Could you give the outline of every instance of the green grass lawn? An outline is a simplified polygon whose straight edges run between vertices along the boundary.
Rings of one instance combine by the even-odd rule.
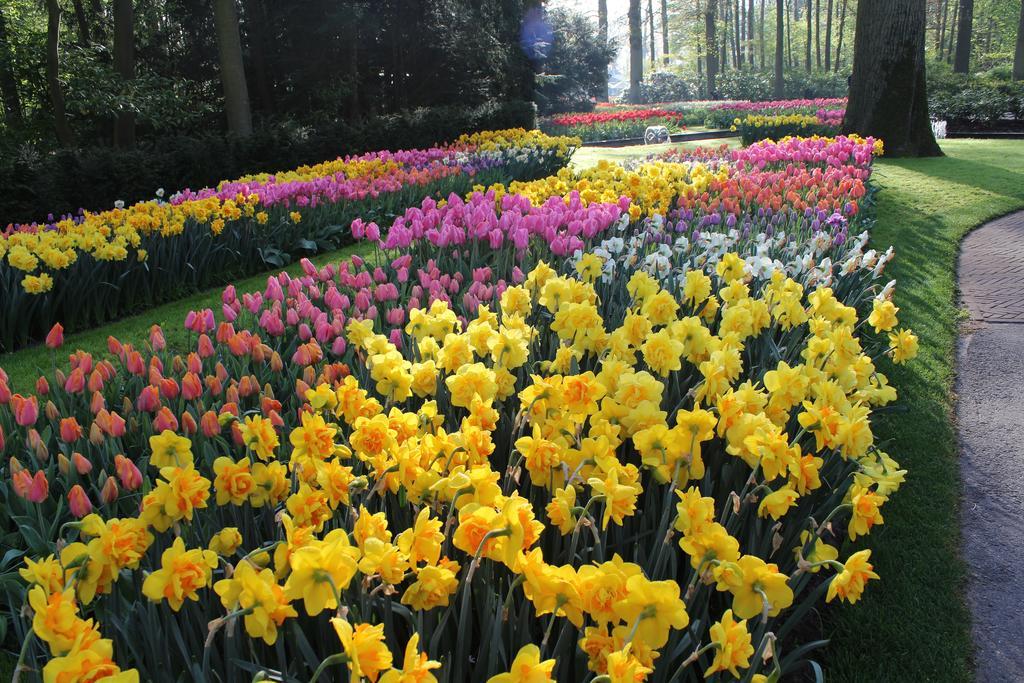
[[[960,484],[951,399],[958,322],[963,318],[956,304],[955,266],[959,240],[971,229],[991,219],[1024,206],[1024,141],[946,140],[946,158],[879,161],[875,175],[880,191],[871,245],[881,251],[894,244],[898,255],[888,271],[898,282],[896,303],[901,307],[901,322],[914,328],[921,341],[921,354],[911,365],[888,370],[905,411],[883,419],[877,429],[878,439],[909,472],[907,483],[884,509],[886,522],[868,537],[867,546],[874,549],[872,559],[883,580],[872,583],[859,604],[823,610],[822,627],[833,643],[818,656],[830,681],[971,681],[970,621],[963,600],[965,570],[960,555],[958,515]],[[181,324],[188,309],[219,306],[220,288],[135,316],[97,330],[69,336],[67,346],[104,353],[108,333],[137,344],[145,340],[151,323],[163,323],[170,345],[185,340]],[[18,389],[30,390],[36,367],[50,364],[47,349],[33,348],[0,357]],[[582,148],[573,162],[584,168],[603,158],[619,160],[665,150],[669,145],[612,149]],[[238,282],[240,292],[262,287],[266,274]],[[351,248],[317,257],[317,263],[340,259],[354,252]]]
[[[952,416],[952,387],[958,324],[963,318],[956,301],[956,259],[960,240],[968,231],[993,218],[1024,207],[1024,141],[947,140],[942,143],[946,158],[880,161],[874,177],[879,186],[877,222],[872,232],[872,247],[882,250],[893,244],[898,254],[887,272],[898,281],[896,299],[902,323],[911,326],[921,339],[921,354],[912,364],[888,372],[908,411],[885,419],[876,431],[888,450],[909,471],[907,483],[883,510],[887,522],[868,537],[867,546],[873,548],[872,560],[882,580],[871,585],[861,603],[825,612],[825,629],[834,641],[821,657],[830,681],[972,681],[970,623],[964,602],[965,567],[960,556],[959,513],[960,481],[957,446]]]

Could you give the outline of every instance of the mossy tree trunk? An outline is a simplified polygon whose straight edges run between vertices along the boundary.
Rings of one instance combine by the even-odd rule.
[[[858,9],[855,33],[853,68],[843,131],[873,136],[884,141],[886,154],[894,156],[937,156],[942,154],[932,132],[928,112],[925,71],[925,0],[860,0]]]
[[[716,34],[717,15],[717,0],[706,0],[704,17],[705,21],[705,34],[707,54],[706,61],[707,87],[707,99],[714,99],[716,91],[716,77],[718,70],[718,46]]]

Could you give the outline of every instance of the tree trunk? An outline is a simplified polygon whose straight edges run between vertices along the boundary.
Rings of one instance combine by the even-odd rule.
[[[222,86],[224,91],[225,107],[229,132],[243,137],[252,134],[252,121],[240,39],[238,18],[234,0],[214,0],[214,11]]]
[[[847,11],[847,0],[842,0],[839,24],[838,30],[837,45],[835,60],[835,71],[839,73],[842,57],[842,51],[845,28],[845,23]]]
[[[942,154],[935,140],[929,120],[924,57],[926,0],[859,0],[856,22],[853,68],[843,131],[873,136],[884,141],[886,154],[893,156],[937,156]]]
[[[346,47],[343,52],[343,61],[342,65],[343,73],[350,87],[349,95],[346,99],[346,116],[349,121],[358,119],[361,115],[359,64],[359,37],[358,32],[360,16],[354,11],[347,18],[342,27],[342,39]],[[607,100],[607,78],[605,84],[605,91]]]
[[[955,54],[954,59],[954,72],[965,74],[969,73],[969,66],[972,44],[974,0],[960,0],[959,19]]]
[[[705,57],[703,53],[701,40],[699,34],[696,39],[696,60],[698,84],[699,86],[703,81],[704,76],[703,71],[703,64]]]
[[[630,57],[630,84],[629,101],[636,104],[641,102],[641,85],[643,78],[643,46],[642,35],[641,0],[630,0],[628,13]]]
[[[822,67],[821,23],[821,0],[815,0],[815,25],[814,29],[815,37],[816,66],[819,71]]]
[[[73,4],[79,36],[79,42],[81,46],[86,47],[91,43],[89,25],[82,0],[74,0]]]
[[[53,112],[55,129],[58,141],[63,147],[71,147],[74,143],[74,136],[67,119],[64,96],[59,78],[59,40],[61,11],[58,0],[46,0],[47,16],[46,69],[46,77],[49,95]]]
[[[776,37],[774,71],[774,95],[775,99],[780,100],[784,99],[785,92],[784,81],[784,63],[783,59],[784,39],[784,11],[783,0],[776,0]]]
[[[670,52],[668,23],[668,0],[661,0],[661,23],[662,37],[663,65],[668,66],[670,62],[669,54]]]
[[[832,26],[833,4],[833,0],[827,0],[826,19],[826,28],[824,48],[824,68],[826,72],[831,71],[831,58],[832,36]]]
[[[6,23],[2,8],[0,8],[0,96],[3,102],[5,121],[8,126],[20,126],[23,122],[21,102],[16,79],[13,69],[13,61],[6,27]]]
[[[739,0],[736,0],[732,8],[732,66],[737,70],[743,69],[743,52],[740,46],[742,42],[739,36],[742,30],[742,25],[739,19]]]
[[[960,6],[959,2],[955,0],[949,0],[953,5],[953,13],[951,21],[948,28],[948,39],[945,51],[945,59],[948,63],[952,63],[953,50],[954,46],[958,20],[958,14]]]
[[[1024,80],[1024,0],[1022,0],[1016,39],[1015,54],[1012,75],[1014,81]]]
[[[787,62],[788,69],[793,69],[792,40],[792,33],[791,29],[792,23],[792,15],[786,17],[786,40]]]
[[[607,46],[608,42],[608,9],[607,0],[598,0],[598,23],[599,41],[602,47]],[[608,67],[605,63],[603,85],[599,97],[600,101],[607,102],[609,99],[608,84]]]
[[[759,34],[759,60],[760,68],[763,72],[765,68],[766,41],[765,34],[765,8],[767,0],[760,0],[760,11]]]
[[[754,32],[755,23],[754,18],[754,0],[748,0],[747,10],[746,14],[747,24],[746,36],[747,44],[748,63],[753,70],[756,59],[755,53]]]
[[[135,78],[134,37],[134,17],[133,0],[114,0],[113,8],[114,20],[114,47],[113,51],[114,67],[125,87]],[[123,148],[132,148],[135,144],[135,115],[130,109],[122,108],[118,113],[115,124],[113,137],[115,146]]]
[[[948,11],[948,0],[940,0],[939,7],[939,17],[937,23],[935,51],[941,61],[944,51],[946,26]]]
[[[707,99],[714,99],[716,92],[715,78],[717,74],[718,62],[716,29],[717,17],[717,0],[707,0],[704,13],[705,25],[705,38],[707,50],[706,64],[707,82]]]
[[[805,10],[806,28],[806,70],[809,74],[812,69],[812,64],[811,60],[812,56],[813,32],[812,27],[812,15],[811,6],[812,0],[806,0]]]
[[[93,16],[93,28],[91,34],[97,42],[102,43],[105,41],[105,32],[102,21],[104,13],[102,4],[102,0],[91,0],[90,5]]]
[[[653,0],[648,0],[648,17],[649,39],[650,54],[651,70],[653,71],[656,67],[656,43],[655,18],[653,4]]]

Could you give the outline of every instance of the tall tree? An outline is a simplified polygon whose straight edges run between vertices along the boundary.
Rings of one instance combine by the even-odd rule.
[[[114,0],[113,6],[114,24],[114,47],[113,51],[114,67],[122,81],[122,87],[128,87],[135,77],[134,16],[133,0]],[[129,108],[122,106],[118,112],[114,128],[114,145],[128,149],[135,145],[135,115]]]
[[[717,15],[717,0],[706,0],[704,13],[705,27],[705,36],[707,51],[706,65],[707,81],[707,90],[706,95],[708,99],[714,99],[717,91],[715,82],[718,66],[717,39],[716,35]]]
[[[825,61],[824,66],[825,71],[831,71],[831,65],[832,30],[833,0],[827,0],[826,19],[826,28],[824,48],[825,51],[824,56]]]
[[[735,0],[734,4],[732,17],[734,25],[733,29],[734,49],[734,67],[738,70],[743,68],[744,62],[744,58],[741,39],[742,25],[740,13],[741,13],[741,0]]]
[[[952,63],[953,53],[957,28],[958,18],[958,14],[960,6],[959,2],[955,0],[949,0],[953,6],[953,11],[952,18],[948,27],[948,41],[945,47],[945,59],[948,63]]]
[[[58,0],[46,0],[47,18],[46,63],[46,77],[50,101],[53,113],[55,130],[59,143],[66,148],[74,145],[74,136],[67,118],[65,102],[62,86],[59,76],[59,47],[61,10]]]
[[[599,40],[603,45],[607,45],[609,37],[608,8],[607,0],[598,0],[598,32]],[[599,99],[603,101],[607,102],[609,98],[608,87],[608,69],[606,64],[605,69],[605,75],[603,91]]]
[[[5,120],[8,126],[21,125],[23,121],[21,100],[13,67],[13,61],[3,8],[0,6],[0,96],[3,102]]]
[[[815,40],[816,66],[819,71],[822,67],[821,23],[821,0],[815,0],[815,32]]]
[[[944,53],[946,26],[947,26],[948,8],[949,0],[940,0],[939,5],[939,19],[937,22],[937,33],[936,38],[935,51],[941,61]]]
[[[629,101],[633,103],[641,103],[641,85],[643,78],[643,51],[641,5],[641,0],[629,0],[628,18],[629,28],[630,63],[630,82]]]
[[[74,0],[73,5],[79,36],[79,44],[84,47],[91,43],[89,23],[82,0]]]
[[[792,69],[794,64],[792,50],[792,33],[791,29],[792,25],[792,19],[787,10],[786,25],[786,38],[787,64],[788,68]],[[787,0],[787,2],[792,2],[792,0]]]
[[[670,60],[669,55],[670,51],[669,36],[669,27],[668,0],[661,0],[661,26],[662,40],[663,62],[665,66],[669,66]]]
[[[812,0],[807,0],[804,8],[806,17],[806,70],[809,74],[812,69],[812,48],[813,42],[812,19],[812,15],[811,6]]]
[[[842,52],[845,29],[845,23],[847,12],[847,4],[848,0],[842,0],[841,7],[838,31],[836,55],[834,64],[837,74],[839,71],[842,58]]]
[[[859,0],[855,33],[853,68],[843,131],[869,135],[884,140],[887,156],[937,156],[942,154],[935,140],[929,120],[924,54],[926,7],[925,0]]]
[[[784,63],[783,59],[784,39],[784,7],[783,0],[776,0],[776,36],[774,70],[774,95],[775,99],[779,100],[783,99],[785,94],[784,79]]]
[[[972,45],[974,0],[960,0],[959,11],[959,21],[957,29],[957,38],[954,59],[954,72],[968,74]]]
[[[649,39],[651,70],[653,71],[656,67],[656,43],[655,20],[653,5],[653,0],[648,0]]]
[[[1016,39],[1015,52],[1012,75],[1014,81],[1024,80],[1024,0],[1022,0]]]
[[[237,11],[234,0],[214,0],[214,19],[216,28],[221,80],[224,93],[225,107],[229,132],[241,136],[249,136],[252,132],[251,113],[242,52]]]
[[[765,67],[766,42],[765,37],[765,7],[768,0],[760,0],[760,11],[759,34],[759,65],[761,70],[763,71]]]
[[[755,63],[755,58],[754,29],[755,25],[754,16],[754,0],[748,0],[746,15],[746,39],[748,63],[753,70]]]

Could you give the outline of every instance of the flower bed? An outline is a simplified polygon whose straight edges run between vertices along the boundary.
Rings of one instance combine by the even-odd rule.
[[[252,176],[196,192],[185,190],[169,198],[43,224],[9,226],[0,239],[0,350],[11,350],[41,337],[57,319],[70,330],[86,328],[223,280],[284,264],[294,257],[333,249],[352,240],[347,227],[355,217],[380,218],[399,213],[425,196],[467,191],[475,183],[542,177],[565,165],[578,141],[518,129],[465,136],[449,146],[427,150],[372,153],[271,175]]]
[[[837,112],[845,111],[846,98],[820,98],[818,99],[808,99],[765,101],[760,102],[744,101],[723,102],[709,107],[706,122],[709,127],[718,128],[728,128],[736,118],[744,118],[748,116],[774,116],[798,114],[815,115],[820,111],[831,111],[829,118],[839,117],[841,123],[842,114]]]
[[[747,145],[765,139],[777,139],[796,136],[827,136],[837,134],[842,123],[843,112],[839,112],[820,110],[818,114],[748,115],[744,118],[736,118],[731,126],[730,130],[739,132],[742,144]]]
[[[542,131],[551,135],[564,135],[578,137],[587,142],[633,138],[643,138],[647,126],[666,126],[672,133],[683,128],[683,115],[679,112],[662,109],[624,109],[622,110],[604,110],[593,113],[565,114],[541,119],[538,123]]]
[[[210,310],[189,314],[190,349],[167,349],[157,326],[144,350],[110,340],[110,360],[74,353],[69,370],[53,369],[29,393],[15,395],[0,376],[1,529],[9,546],[0,598],[25,664],[75,680],[119,673],[125,681],[267,676],[306,680],[343,666],[356,681],[646,680],[765,680],[807,673],[811,647],[797,647],[792,633],[823,600],[857,602],[873,573],[869,551],[845,547],[883,522],[880,509],[898,489],[905,473],[872,441],[872,412],[897,398],[880,366],[913,358],[917,337],[899,327],[883,256],[868,249],[861,208],[875,141],[841,138],[765,142],[737,152],[647,164],[635,172],[604,164],[595,175],[496,188],[409,209],[385,230],[357,221],[352,232],[379,245],[373,259],[273,278],[259,295],[225,291],[221,323]],[[817,180],[817,184],[789,185],[788,174]]]

